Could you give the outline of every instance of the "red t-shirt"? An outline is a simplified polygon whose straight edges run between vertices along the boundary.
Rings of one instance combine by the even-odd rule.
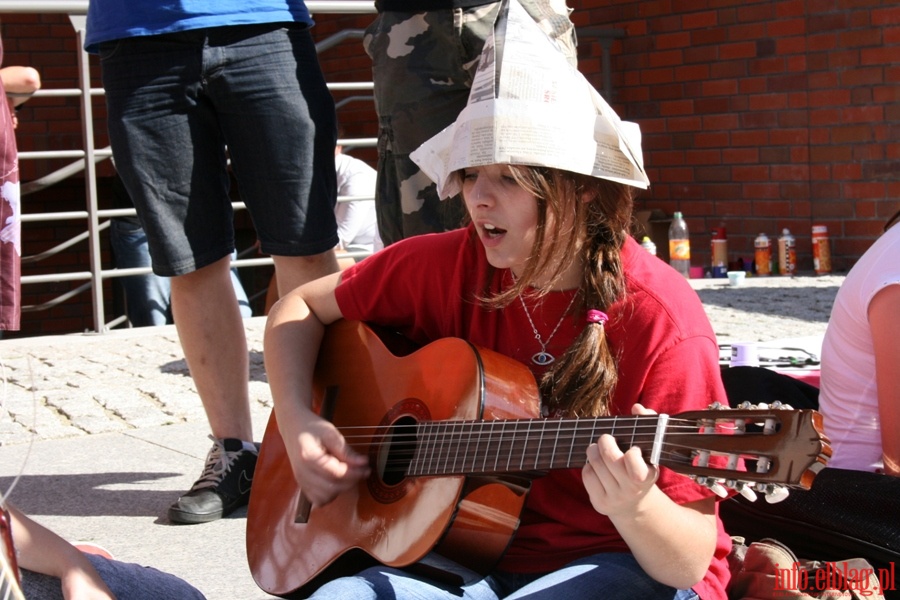
[[[441,234],[417,236],[390,246],[346,271],[335,295],[343,317],[393,327],[418,344],[423,344],[445,337],[458,337],[521,361],[539,377],[543,372],[530,359],[540,348],[520,301],[500,310],[488,310],[479,305],[476,296],[496,292],[511,285],[509,270],[491,270],[481,246],[470,227]],[[627,287],[625,297],[607,310],[606,336],[618,358],[619,378],[612,405],[612,414],[629,415],[631,406],[638,402],[660,413],[674,414],[688,410],[704,409],[713,402],[727,403],[720,376],[717,341],[697,295],[680,275],[629,239],[621,252]],[[519,529],[499,568],[515,572],[549,572],[578,558],[603,552],[626,552],[630,551],[610,520],[593,509],[582,483],[580,469],[553,471],[532,483]],[[693,589],[705,600],[724,600],[729,573],[726,558],[732,543],[719,522],[718,545],[707,575]],[[574,291],[551,292],[542,302],[526,299],[533,320],[545,342],[573,297]],[[679,505],[711,496],[711,491],[663,467],[657,485]],[[550,340],[546,350],[558,358],[586,324],[583,313],[567,317]]]

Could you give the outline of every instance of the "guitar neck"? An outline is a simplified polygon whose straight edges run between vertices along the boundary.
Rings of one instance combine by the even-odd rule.
[[[624,447],[639,446],[648,463],[658,464],[668,418],[667,414],[631,417],[609,417],[578,419],[557,419],[423,422],[417,425],[413,433],[404,434],[415,436],[415,447],[406,474],[410,476],[467,475],[532,472],[579,467],[584,464],[586,448],[603,434],[613,435]]]

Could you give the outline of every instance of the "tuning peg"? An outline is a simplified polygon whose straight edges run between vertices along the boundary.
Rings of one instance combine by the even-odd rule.
[[[722,484],[724,480],[708,479],[702,483],[707,487],[714,493],[718,496],[722,498],[727,498],[728,494],[727,488]]]
[[[738,490],[741,495],[751,502],[756,502],[758,498],[757,494],[753,490],[751,486],[742,485]]]
[[[791,410],[792,406],[788,404],[784,403],[779,400],[777,400],[770,405],[770,408],[781,410]]]
[[[786,499],[789,495],[789,491],[786,487],[780,486],[770,486],[771,491],[767,491],[765,498],[768,503],[773,504],[778,503]]]

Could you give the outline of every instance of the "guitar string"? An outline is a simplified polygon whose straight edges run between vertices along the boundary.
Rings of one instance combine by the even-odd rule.
[[[414,433],[385,433],[380,430],[375,430],[370,434],[344,435],[344,437],[352,447],[363,446],[402,444],[427,439],[432,444],[457,444],[461,441],[468,441],[478,443],[511,442],[523,441],[524,431],[496,432],[491,433],[464,431],[424,436]],[[742,430],[721,428],[716,433],[700,433],[695,430],[685,431],[667,430],[666,438],[709,435],[718,438],[735,435],[746,436],[761,436],[770,437],[774,434],[759,432],[746,432]],[[575,429],[557,430],[551,433],[535,434],[535,438],[548,439],[564,439],[584,437],[591,437],[591,432]],[[633,433],[640,435],[655,434],[655,428],[644,428],[644,431],[636,430],[623,431],[619,434],[607,431],[596,431],[594,437],[607,433],[616,437]],[[382,438],[386,441],[376,442],[372,438]]]
[[[508,462],[505,468],[498,465],[497,468],[466,468],[468,464],[473,464],[484,458],[480,456],[471,456],[456,468],[448,468],[446,461],[437,469],[434,464],[428,463],[432,468],[425,471],[424,475],[459,473],[459,474],[485,472],[517,472],[558,468],[576,468],[582,465],[584,461],[563,461],[539,460],[540,454],[529,454],[514,456],[519,465],[514,465]],[[754,460],[759,457],[743,456],[737,453],[716,453],[711,455],[716,461],[704,466],[717,472],[724,473],[747,473],[746,477],[757,477],[766,473],[727,468],[727,463],[717,464],[728,458],[739,457],[748,460]],[[660,454],[660,462],[663,466],[694,465],[693,456],[677,452],[665,447]],[[398,470],[407,474],[407,469],[411,464],[411,460],[404,460],[400,457],[387,460],[384,464],[384,471]],[[693,449],[685,445],[683,449]],[[415,455],[409,454],[410,459]]]
[[[510,432],[510,435],[482,435],[463,432],[457,435],[452,434],[422,437],[415,434],[385,435],[380,433],[368,435],[344,436],[351,446],[364,446],[401,444],[415,442],[425,438],[432,445],[440,444],[444,445],[457,444],[461,442],[484,443],[525,441],[520,432]],[[589,432],[573,430],[562,432],[554,432],[553,434],[535,435],[534,439],[575,439],[585,437],[594,439],[606,433],[618,438],[623,436],[603,431],[598,431],[592,436]],[[704,434],[693,432],[677,432],[671,431],[666,434],[666,438],[709,435],[718,438],[734,435],[755,435],[769,437],[773,434],[754,433],[750,432],[738,434],[723,432],[716,434]],[[647,435],[652,438],[647,432],[633,432],[639,435]],[[384,441],[376,441],[372,438],[385,438]]]
[[[441,433],[428,432],[430,436],[472,436],[471,429],[481,426],[491,426],[495,429],[507,430],[498,433],[512,433],[518,435],[522,433],[522,428],[534,424],[547,422],[537,419],[524,419],[520,420],[493,420],[425,421],[408,425],[390,425],[386,426],[374,425],[338,426],[346,439],[358,438],[363,439],[374,435],[419,437],[419,432],[404,433],[405,430],[419,428],[423,426],[432,428],[448,425],[457,430]],[[596,428],[601,430],[622,428],[624,434],[635,430],[656,431],[659,427],[656,421],[645,424],[629,425],[628,418],[623,418],[615,424],[597,424]],[[667,434],[685,432],[672,430],[678,428],[700,435],[701,433],[695,421],[688,419],[670,419],[666,425]],[[588,419],[562,421],[563,427],[554,426],[548,433],[566,433],[583,431],[592,422]],[[728,422],[715,423],[715,430],[734,431],[740,429]],[[491,435],[480,431],[478,435]],[[367,431],[372,433],[349,433]],[[511,428],[516,430],[510,432]]]
[[[511,423],[511,421],[443,421],[441,422],[426,422],[426,424],[442,426],[451,424],[450,431],[436,433],[430,431],[428,448],[432,453],[437,452],[437,460],[446,462],[454,458],[454,467],[460,455],[453,452],[454,447],[458,450],[462,440],[470,441],[472,436],[469,432],[458,430],[460,424],[474,426],[495,423]],[[486,434],[480,443],[476,442],[472,455],[466,456],[464,462],[476,459],[479,454],[491,454],[495,459],[495,465],[507,454],[499,455],[491,452],[493,446],[505,444],[510,445],[512,450],[521,450],[523,445],[522,431],[520,426],[516,431],[501,431],[500,436],[493,432]],[[593,438],[593,433],[580,429],[571,428],[558,431],[554,429],[551,435],[537,436],[554,439],[557,445],[561,443],[564,448],[567,444],[584,443]],[[661,450],[661,456],[668,457],[669,462],[692,463],[695,445],[687,446],[664,441]],[[419,439],[416,433],[389,436],[391,441],[372,443],[370,436],[348,436],[364,439],[367,443],[361,444],[350,442],[354,446],[364,446],[370,448],[387,447],[403,443],[401,437],[411,441]],[[395,449],[391,458],[386,461],[385,467],[407,466],[416,456],[416,448]],[[544,464],[553,465],[553,461],[542,464],[539,460],[541,453],[528,451],[516,454],[514,458],[521,464],[535,464],[535,469]],[[648,430],[653,433],[655,437],[648,437],[640,443],[652,443],[655,438],[656,424],[649,424],[630,428],[623,426],[624,433],[629,433],[628,429],[634,429],[635,434],[644,436]],[[695,421],[681,418],[681,422],[689,425],[690,435],[698,435]],[[710,451],[711,456],[734,457],[737,453]],[[380,432],[384,432],[385,428],[366,426],[353,428]],[[720,426],[717,438],[732,430]],[[667,431],[667,437],[686,435],[675,431]],[[639,423],[639,417],[621,419],[626,422]],[[691,450],[688,456],[674,451],[674,449]],[[435,462],[434,456],[422,459],[430,464]],[[527,420],[516,421],[517,426],[524,425]],[[511,464],[512,454],[507,459],[507,465]],[[762,435],[748,432],[744,435]],[[644,433],[638,433],[637,429],[644,429]],[[653,419],[644,417],[645,421]],[[525,451],[531,447],[526,445]]]
[[[647,427],[656,428],[658,423],[657,415],[641,415],[637,416],[600,417],[553,419],[526,418],[520,419],[476,419],[442,420],[438,421],[428,420],[418,421],[407,426],[394,424],[386,425],[339,425],[340,430],[367,429],[385,429],[395,427],[414,427],[422,425],[432,426],[450,424],[518,424],[537,423],[571,425],[579,424],[583,426],[596,422],[598,426],[605,424],[609,425],[622,423],[626,424],[645,422]],[[670,416],[667,422],[667,426],[674,424],[693,427],[707,427],[706,423],[700,426],[695,419],[682,418],[677,416]],[[748,417],[740,416],[741,417],[715,419],[715,424],[724,424],[731,423],[735,418],[743,420],[752,420]],[[760,417],[754,416],[753,420],[767,419],[773,416],[769,413],[763,413]]]
[[[473,434],[465,429],[475,428],[496,429],[486,426],[499,425],[500,435],[495,431],[482,432],[483,453],[489,452],[494,445],[515,443],[522,440],[522,426],[544,421],[523,419],[500,421],[427,421],[404,427],[418,429],[420,425],[433,430],[427,432],[432,454],[437,451],[439,461],[446,453],[446,460],[459,459],[452,451],[454,446],[459,447],[462,439],[469,441]],[[352,426],[342,430],[367,430],[371,435],[346,435],[352,446],[372,448],[387,447],[396,444],[418,442],[419,432],[403,433],[391,432],[392,426]],[[543,436],[554,438],[557,444],[582,443],[590,439],[584,428],[591,420],[569,420],[568,427],[552,430],[552,435]],[[772,416],[764,413],[749,419],[745,414],[738,417],[725,416],[714,420],[714,431],[718,437],[740,431],[745,435],[772,435],[759,432],[749,432],[733,423],[736,417],[744,421],[763,420]],[[633,428],[635,434],[650,432],[655,434],[657,423],[653,416],[620,417],[613,428],[621,427],[627,435]],[[675,417],[667,426],[667,438],[671,439],[682,435],[701,436],[696,419],[683,419]],[[670,441],[663,444],[662,455],[672,461],[672,457],[678,458],[680,463],[689,463],[692,459],[671,449],[695,450],[695,444],[690,446],[680,445]],[[406,467],[415,457],[415,448],[394,451],[388,462],[390,467]],[[530,463],[537,458],[537,453],[529,453],[516,456],[520,463]],[[736,453],[710,451],[711,456],[734,457]],[[391,441],[374,443],[371,437],[389,437]],[[435,433],[437,427],[445,427],[447,431]],[[353,438],[359,438],[360,442],[354,442]]]
[[[382,443],[381,444],[351,445],[351,447],[373,449],[395,447],[394,456],[415,456],[416,448],[396,448],[396,444]],[[490,443],[471,448],[466,452],[461,453],[472,455],[479,454],[496,453],[498,449],[490,447],[503,443],[501,440],[492,440]],[[585,448],[594,442],[586,436],[579,436],[556,439],[556,446],[564,446],[573,445],[578,442],[583,443]],[[702,450],[694,444],[681,444],[669,441],[661,443],[664,451],[684,450]],[[540,452],[530,452],[530,446],[517,446],[509,444],[511,450],[521,450],[522,454],[517,456],[538,456]],[[710,454],[728,456],[735,453],[719,450],[707,450]],[[652,445],[653,439],[647,438],[634,445]],[[442,449],[449,449],[445,445]]]
[[[373,442],[371,436],[351,436],[350,439],[358,437],[361,442],[350,441],[351,446],[359,448],[376,448],[396,446],[394,456],[412,455],[416,452],[415,443],[419,439],[414,433],[402,436],[391,436],[389,440],[381,442]],[[489,452],[504,444],[515,450],[528,449],[532,447],[526,444],[520,432],[509,432],[516,435],[494,435],[484,436],[475,442],[474,446],[467,444],[473,452]],[[436,436],[429,436],[427,446],[430,450],[443,454],[445,450],[454,448],[459,449],[461,441],[472,442],[472,436],[466,435],[445,434]],[[709,434],[700,434],[692,429],[690,433],[668,432],[667,441],[663,441],[663,448],[696,450],[696,436]],[[564,446],[569,443],[591,443],[595,436],[587,431],[570,430],[560,435],[545,435],[542,439],[551,439]],[[640,436],[639,442],[645,444],[654,442],[656,431],[645,432],[635,434]],[[690,435],[694,444],[688,445],[675,443],[676,438]],[[756,432],[744,432],[742,436],[761,437],[770,437],[772,433]],[[715,434],[714,440],[729,435],[727,431]],[[713,454],[731,455],[735,453],[707,450]],[[402,449],[403,441],[403,437],[410,447]],[[532,444],[539,443],[532,440]]]

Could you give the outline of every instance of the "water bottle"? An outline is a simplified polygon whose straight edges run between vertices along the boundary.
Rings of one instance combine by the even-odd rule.
[[[656,254],[656,246],[649,236],[644,236],[641,242],[641,246],[649,253],[655,256]]]
[[[690,278],[690,244],[688,228],[681,212],[677,210],[674,215],[668,231],[670,259],[670,265],[673,267],[686,278]]]

